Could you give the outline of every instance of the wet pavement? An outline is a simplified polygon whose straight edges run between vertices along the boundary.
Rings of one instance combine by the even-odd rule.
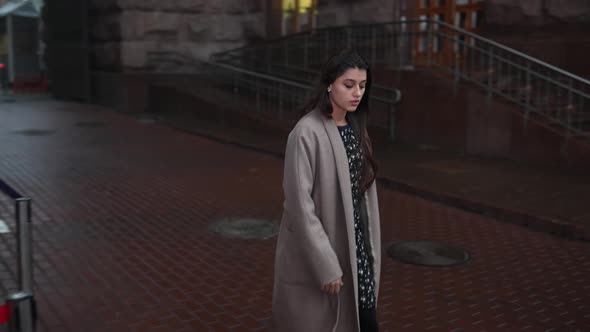
[[[232,131],[210,124],[184,121],[191,131],[201,131],[202,136],[96,106],[46,100],[0,103],[0,178],[33,199],[35,281],[41,331],[241,331],[268,330],[271,304],[275,239],[230,239],[211,232],[209,226],[225,218],[280,219],[282,203],[282,160],[280,156],[284,138],[264,138],[245,131]],[[562,219],[584,231],[589,212],[586,208],[587,177],[525,167],[504,162],[456,158],[427,151],[404,151],[394,146],[380,146],[378,153],[382,167],[379,190],[384,246],[405,240],[435,240],[466,249],[472,258],[465,264],[452,267],[430,267],[407,264],[383,256],[382,284],[379,299],[379,320],[382,331],[590,331],[590,242],[550,234]],[[5,293],[13,289],[15,248],[12,234],[0,234],[0,278]],[[0,219],[5,220],[14,232],[11,201],[0,195]],[[546,232],[540,227],[522,227],[523,220],[539,226],[546,220]],[[231,140],[241,145],[220,143]],[[399,154],[386,154],[396,148]],[[509,192],[503,186],[516,188]]]

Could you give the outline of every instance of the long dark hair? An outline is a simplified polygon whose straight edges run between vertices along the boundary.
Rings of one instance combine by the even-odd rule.
[[[369,109],[369,102],[371,87],[371,75],[368,62],[358,53],[352,49],[345,49],[330,58],[324,66],[315,88],[307,101],[302,108],[302,112],[306,113],[319,108],[325,117],[331,118],[332,111],[332,105],[327,90],[328,86],[349,69],[359,68],[366,71],[367,77],[367,81],[365,85],[365,91],[356,111],[347,113],[346,117],[355,132],[359,135],[364,158],[361,183],[361,192],[365,192],[375,179],[378,167],[373,155],[373,151],[371,141],[367,129]]]

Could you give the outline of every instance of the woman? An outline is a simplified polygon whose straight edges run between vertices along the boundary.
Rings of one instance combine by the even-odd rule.
[[[380,268],[380,235],[378,206],[375,182],[377,168],[372,153],[371,143],[367,133],[368,102],[371,84],[369,66],[359,54],[350,50],[345,50],[330,59],[324,67],[318,89],[304,109],[308,112],[296,125],[289,135],[286,149],[283,184],[285,197],[283,217],[277,243],[273,297],[273,326],[278,331],[377,331],[376,310]]]

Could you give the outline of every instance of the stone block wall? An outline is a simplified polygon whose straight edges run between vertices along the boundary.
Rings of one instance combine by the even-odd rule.
[[[587,55],[590,50],[590,35],[586,32],[590,31],[590,0],[487,0],[485,9],[486,23],[483,34],[488,37],[548,63],[585,78],[590,78],[590,68],[587,64]]]
[[[487,0],[485,12],[486,18],[486,24],[493,26],[514,26],[539,27],[551,25],[569,25],[578,23],[590,23],[590,1],[586,0]]]
[[[106,71],[139,71],[176,72],[190,70],[200,61],[206,60],[212,53],[241,46],[251,41],[264,38],[265,30],[264,0],[168,0],[164,1],[146,0],[89,0],[90,14],[90,41],[92,57],[92,69]]]

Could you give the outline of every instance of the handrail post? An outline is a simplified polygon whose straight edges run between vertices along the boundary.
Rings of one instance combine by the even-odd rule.
[[[389,133],[389,137],[390,141],[394,142],[395,140],[395,104],[397,104],[401,99],[401,91],[396,89],[395,91],[394,89],[395,94],[392,98],[389,104],[388,125]]]
[[[256,107],[256,112],[259,113],[261,112],[260,97],[260,87],[259,80],[257,77],[255,82],[256,92],[256,104],[255,109]]]
[[[283,92],[282,83],[279,83],[279,120],[283,120]]]
[[[568,131],[570,131],[576,128],[572,128],[571,123],[571,113],[572,113],[574,109],[573,100],[573,82],[571,78],[569,80],[568,99]]]
[[[308,39],[308,35],[307,33],[304,37],[304,52],[303,61],[304,61],[303,65],[304,69],[307,69],[308,67],[308,43],[309,43]]]
[[[372,26],[372,31],[371,50],[371,62],[373,65],[374,66],[376,62],[376,52],[377,34],[376,27],[374,26]]]
[[[453,53],[455,58],[454,82],[453,87],[453,91],[454,95],[456,95],[458,91],[458,87],[460,80],[460,68],[459,48],[460,50],[459,43],[459,35],[455,33],[455,41],[457,49],[456,52]]]
[[[238,73],[234,71],[232,74],[233,87],[233,95],[235,100],[237,93],[238,95],[238,85],[237,81],[238,79],[237,77]]]
[[[285,66],[288,66],[289,64],[288,52],[287,45],[287,41],[285,40],[283,40],[282,44],[283,48],[283,52],[285,61]]]
[[[402,23],[401,34],[401,38],[400,42],[402,46],[400,49],[400,61],[401,66],[413,66],[414,64],[413,50],[414,44],[411,31],[412,27],[407,26],[412,23]]]
[[[531,69],[531,64],[529,61],[527,64],[526,71],[526,75],[525,96],[525,107],[524,122],[524,126],[526,129],[528,122],[528,120],[531,109],[532,88]]]
[[[567,123],[566,127],[566,131],[563,144],[562,144],[561,148],[561,152],[565,157],[567,154],[567,148],[571,134],[572,129],[571,124],[571,114],[574,110],[574,106],[570,103],[566,108],[566,123]],[[570,92],[571,94],[571,89]]]
[[[492,87],[493,83],[492,76],[495,73],[494,64],[493,49],[490,45],[489,53],[488,74],[487,78],[488,84],[486,85],[487,93],[487,99],[490,103],[492,96],[493,91]]]
[[[584,111],[584,103],[586,99],[584,96],[578,95],[579,99],[579,104],[578,108],[581,116],[584,116],[584,113],[589,113]],[[587,130],[585,133],[581,131],[579,132],[583,134],[588,138],[590,138],[590,134]]]
[[[326,54],[329,54],[330,46],[330,30],[329,30],[325,32],[326,38],[325,39]],[[324,61],[324,59],[321,59],[319,60]]]
[[[272,49],[271,47],[267,47],[266,50],[266,56],[267,72],[270,73],[272,72],[272,68],[271,63],[272,56],[271,51],[272,53]]]
[[[388,124],[389,134],[389,138],[391,142],[395,142],[395,107],[393,103],[390,103],[389,108]]]
[[[427,65],[430,66],[432,65],[432,49],[433,45],[432,38],[432,26],[430,21],[426,21],[427,37],[427,41],[426,45],[427,49]]]
[[[567,143],[572,132],[572,131],[576,131],[576,128],[573,128],[572,123],[572,116],[575,109],[573,102],[573,82],[571,78],[569,79],[568,100],[568,105],[566,110],[567,114],[566,140],[566,147],[564,147],[564,152],[567,147]]]
[[[32,240],[31,217],[31,198],[18,198],[15,202],[15,211],[17,227],[17,243],[18,271],[19,285],[20,291],[29,294],[33,294],[33,276],[32,253]],[[19,332],[32,332],[34,327],[33,309],[32,296],[28,299],[18,303],[19,311],[19,323],[20,327]]]
[[[347,35],[347,48],[349,48],[350,49],[352,45],[352,31],[350,27],[348,27],[347,29],[346,27]]]
[[[401,23],[397,28],[396,26],[397,33],[394,33],[396,45],[398,56],[398,69],[401,69],[403,65],[403,49],[404,45],[403,43],[404,39],[403,35],[404,31],[403,26]]]

